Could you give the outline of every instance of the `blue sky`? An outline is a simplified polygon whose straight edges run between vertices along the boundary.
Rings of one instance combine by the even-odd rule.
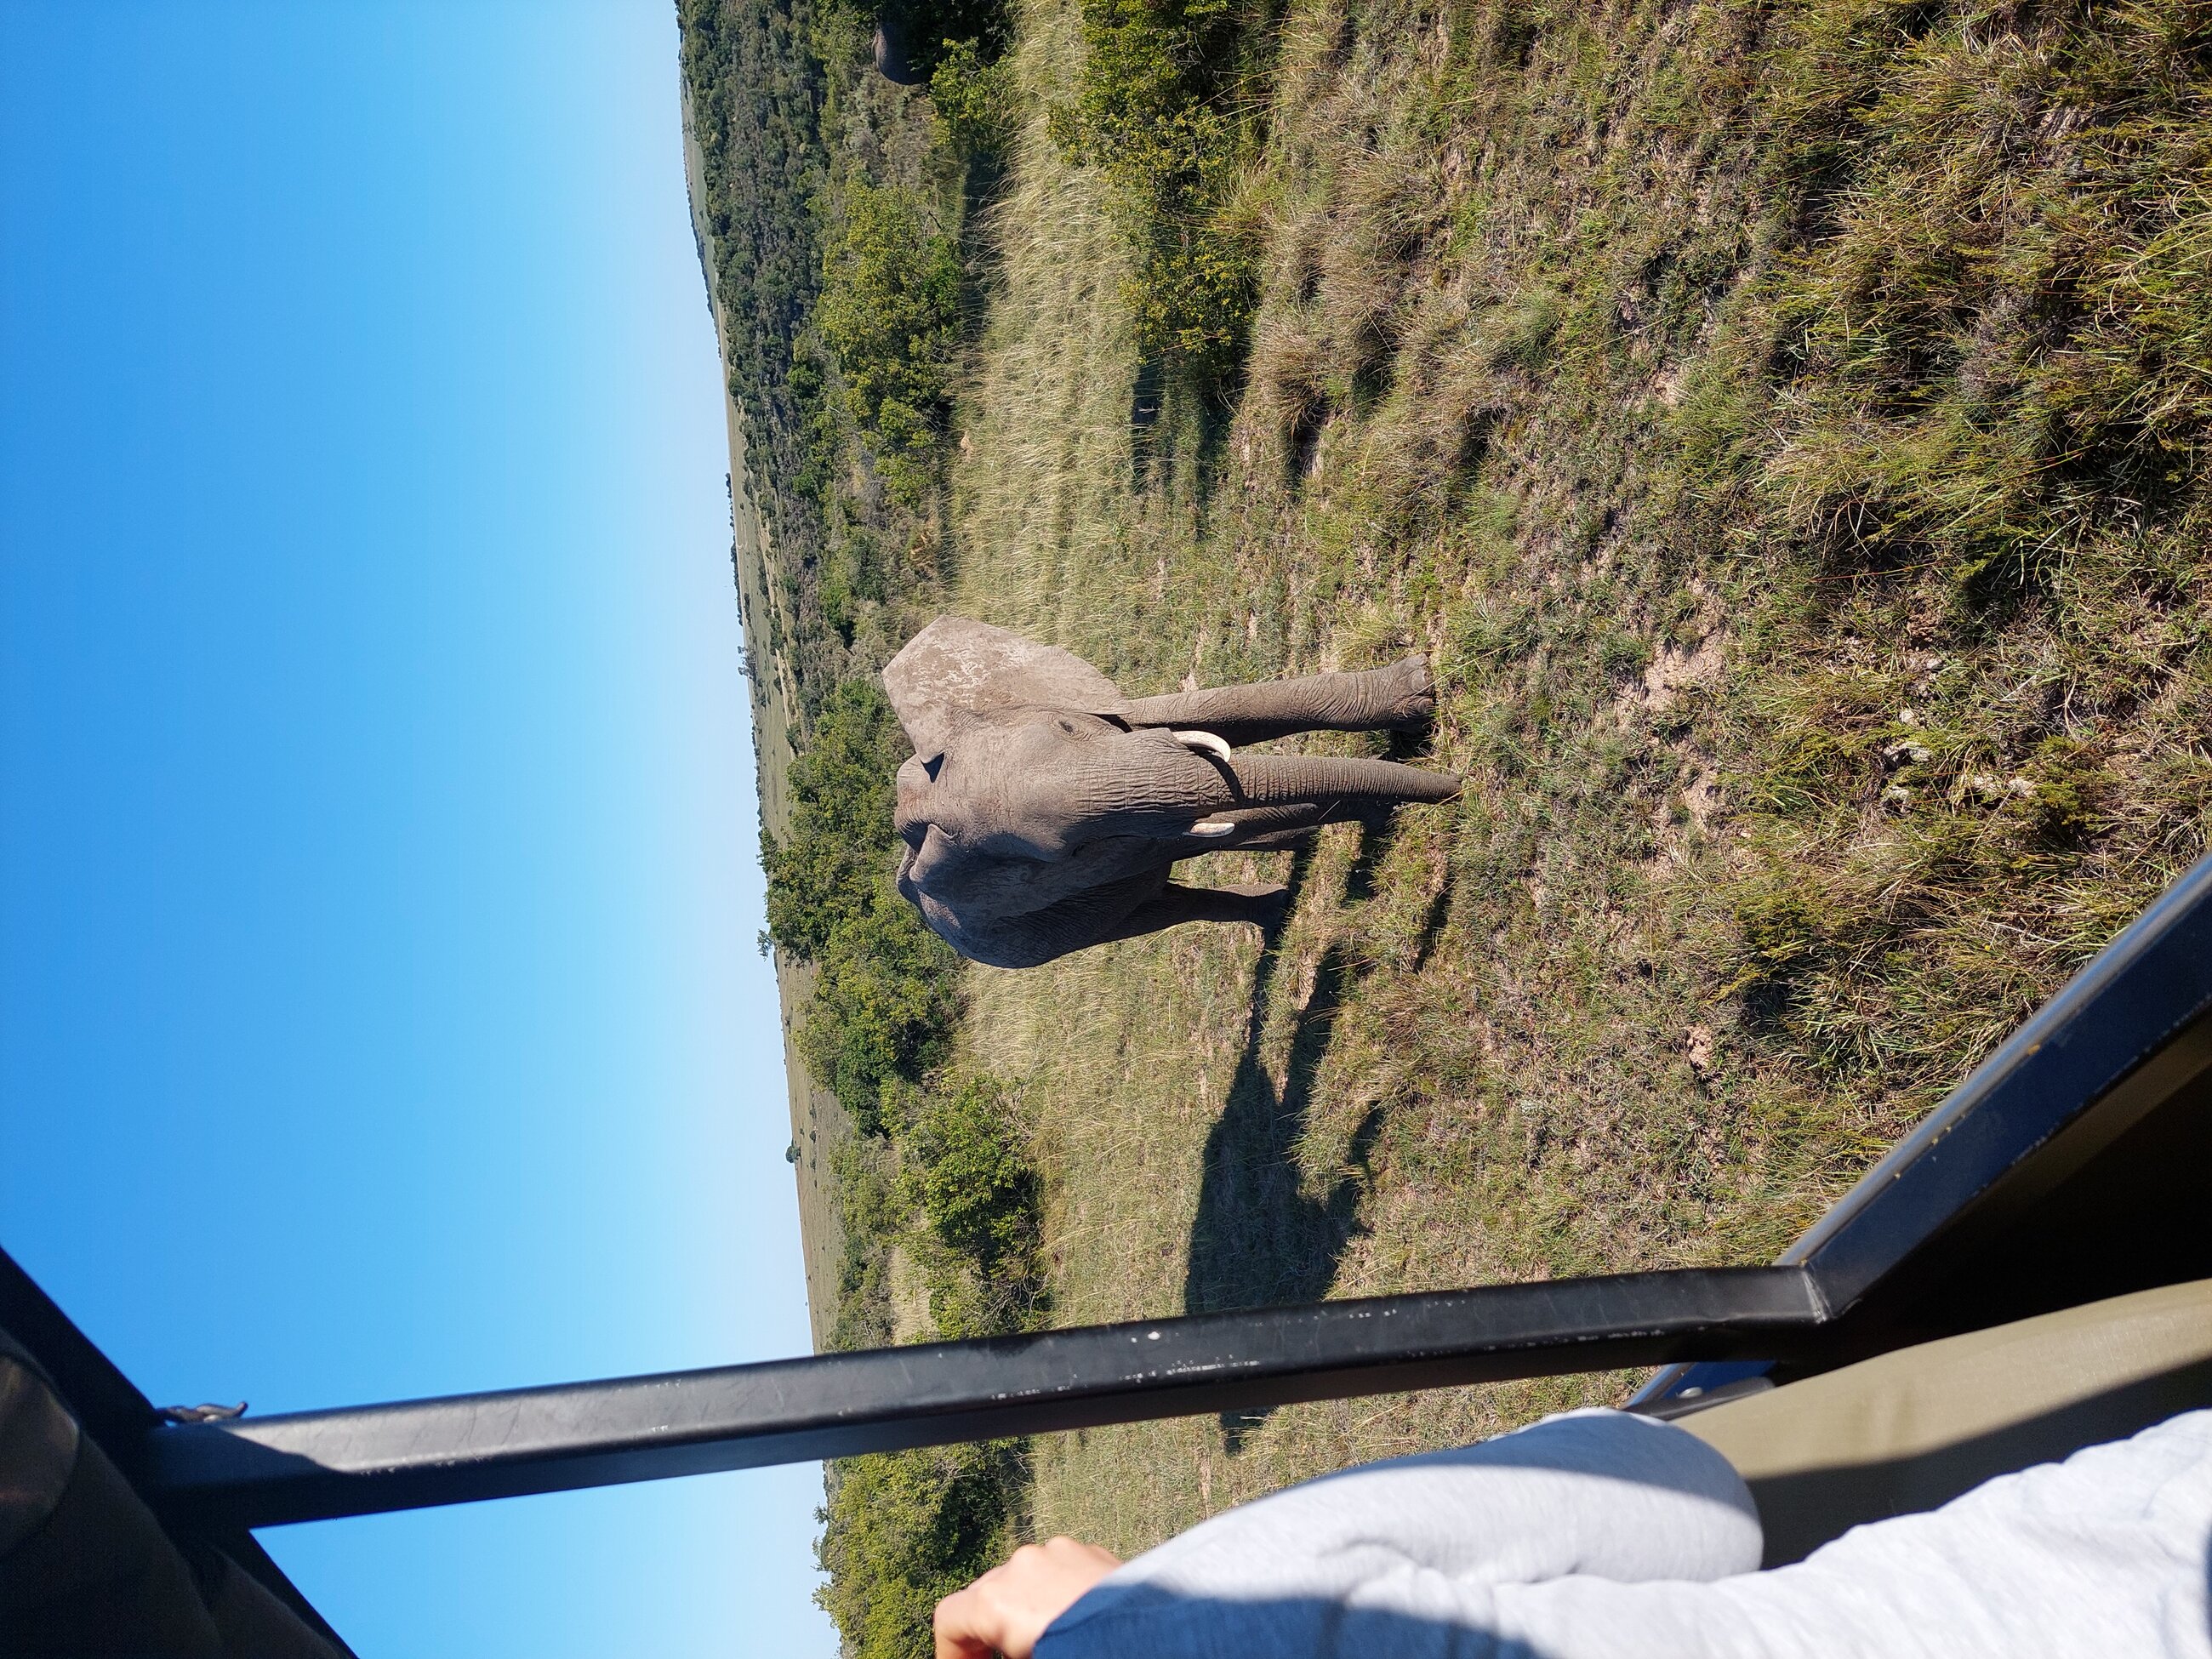
[[[670,0],[341,5],[0,3],[0,1239],[158,1401],[246,1399],[265,1411],[775,1357],[808,1346],[773,983],[754,947],[762,897],[713,337],[685,215]],[[835,1641],[810,1601],[819,1468],[805,1467],[269,1531],[263,1540],[367,1659],[380,1656],[828,1653]]]

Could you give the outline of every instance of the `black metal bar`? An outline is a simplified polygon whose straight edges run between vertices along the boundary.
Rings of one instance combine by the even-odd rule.
[[[258,1526],[1150,1419],[1534,1376],[1784,1352],[1819,1325],[1822,1314],[1802,1268],[1765,1267],[1654,1273],[1316,1304],[841,1354],[697,1371],[156,1429],[141,1450],[149,1494],[167,1510],[228,1525]]]
[[[2087,1137],[2056,1160],[2042,1155],[2094,1109],[2099,1145],[2107,1142],[2184,1080],[2179,1075],[2147,1077],[2139,1098],[2113,1099],[2151,1061],[2164,1058],[2170,1070],[2202,1065],[2189,1038],[2212,1010],[2212,856],[2207,856],[2113,942],[1977,1070],[1780,1259],[1811,1267],[1827,1304],[1841,1313],[2033,1159],[2036,1180],[2047,1188],[2091,1149]]]
[[[1147,1419],[1616,1366],[1794,1358],[1832,1364],[1836,1320],[2000,1195],[2045,1187],[2211,1060],[2212,860],[2204,860],[1967,1080],[1776,1267],[1629,1275],[1289,1308],[775,1362],[766,1364],[163,1429],[147,1434],[135,1460],[150,1494],[169,1510],[231,1525],[258,1525]]]
[[[2151,1112],[2174,1098],[2212,1064],[2212,856],[2206,856],[2112,943],[1957,1088],[1779,1259],[1810,1269],[1823,1302],[1839,1319],[1857,1306],[1890,1296],[1919,1263],[1959,1252],[1963,1241],[2021,1213]],[[1669,1367],[1638,1392],[1630,1408],[1652,1411],[1690,1389],[1702,1392],[1741,1380],[1739,1369]]]

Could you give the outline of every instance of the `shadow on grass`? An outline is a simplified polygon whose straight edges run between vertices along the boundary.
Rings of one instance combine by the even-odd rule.
[[[1132,387],[1129,417],[1133,471],[1129,486],[1139,492],[1150,483],[1159,440],[1157,430],[1167,392],[1166,370],[1162,361],[1157,356],[1146,358],[1139,365]]]
[[[1295,1019],[1280,1091],[1261,1060],[1261,1048],[1270,990],[1281,963],[1279,942],[1271,938],[1256,968],[1246,1037],[1223,1109],[1206,1145],[1200,1192],[1190,1239],[1184,1306],[1189,1313],[1318,1301],[1333,1287],[1343,1254],[1360,1228],[1356,1211],[1365,1185],[1365,1166],[1382,1126],[1382,1109],[1370,1109],[1355,1129],[1343,1168],[1323,1193],[1314,1194],[1302,1178],[1297,1152],[1312,1111],[1314,1086],[1331,1042],[1338,1013],[1368,969],[1340,942],[1329,945],[1317,966],[1311,994]],[[1346,897],[1356,901],[1372,893],[1376,868],[1388,846],[1390,830],[1369,827],[1347,881]],[[1221,1422],[1232,1455],[1267,1415],[1266,1412],[1224,1413]],[[1306,875],[1310,854],[1300,854],[1290,877],[1293,899]]]

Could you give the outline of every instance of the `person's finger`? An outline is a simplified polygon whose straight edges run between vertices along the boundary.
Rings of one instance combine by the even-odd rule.
[[[935,1607],[933,1621],[935,1659],[988,1659],[993,1648],[977,1626],[982,1610],[975,1584],[941,1599]]]
[[[1023,1545],[1006,1563],[982,1574],[969,1585],[941,1600],[933,1613],[933,1630],[936,1659],[985,1659],[994,1650],[1008,1659],[1028,1659],[1042,1632],[1065,1610],[1120,1563],[1108,1552],[1060,1536],[1042,1545]]]

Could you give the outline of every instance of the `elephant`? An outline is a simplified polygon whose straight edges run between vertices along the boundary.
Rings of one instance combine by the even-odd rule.
[[[884,685],[915,753],[897,771],[896,827],[902,846],[896,882],[933,930],[966,958],[1003,968],[1031,968],[1090,946],[1200,920],[1269,925],[1284,915],[1288,894],[1280,885],[1184,886],[1169,878],[1176,861],[1212,851],[1279,849],[1303,844],[1318,825],[1350,819],[1376,821],[1401,803],[1449,800],[1462,787],[1457,775],[1382,760],[1239,753],[1246,746],[1310,730],[1393,730],[1425,725],[1434,711],[1433,680],[1419,656],[1386,667],[1129,699],[1097,669],[1070,653],[969,619],[945,616],[921,630],[884,669]]]

